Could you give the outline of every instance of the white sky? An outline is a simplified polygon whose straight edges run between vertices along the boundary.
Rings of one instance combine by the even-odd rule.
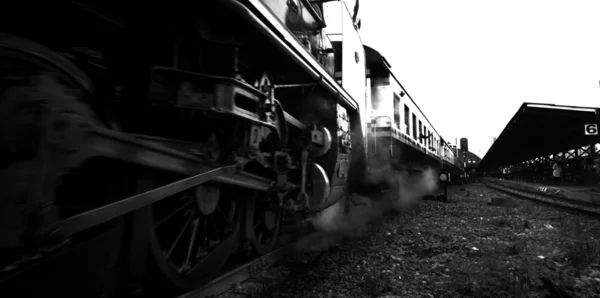
[[[440,134],[453,144],[455,138],[468,137],[470,151],[483,158],[492,143],[492,137],[498,136],[523,102],[533,102],[600,107],[600,0],[580,1],[576,0],[554,1],[550,0],[450,1],[360,0],[361,36],[363,43],[376,49],[390,62],[394,73]]]

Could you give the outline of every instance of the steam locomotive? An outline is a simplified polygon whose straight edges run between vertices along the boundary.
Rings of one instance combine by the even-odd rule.
[[[199,287],[220,271],[233,254],[265,254],[274,248],[284,222],[303,220],[356,192],[367,195],[379,187],[367,178],[370,164],[386,162],[415,172],[425,167],[454,168],[456,163],[451,151],[391,72],[389,63],[376,51],[362,44],[359,34],[358,2],[318,0],[207,0],[173,4],[145,2],[141,7],[114,1],[68,0],[35,2],[23,1],[0,4],[0,59],[0,236],[2,289],[19,289],[20,293],[77,292],[79,297],[111,297],[128,289],[166,287],[184,290]]]

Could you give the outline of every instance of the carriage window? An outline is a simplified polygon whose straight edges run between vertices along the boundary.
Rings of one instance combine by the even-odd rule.
[[[416,140],[418,140],[417,135],[416,117],[416,116],[413,112],[412,114],[412,126],[413,138]]]
[[[422,127],[422,123],[420,119],[419,122],[419,141],[422,145],[423,143],[423,139],[421,138],[422,132],[423,134]]]
[[[396,127],[399,128],[400,128],[401,119],[400,118],[400,97],[398,97],[395,93],[394,95],[394,122]]]
[[[410,130],[409,113],[410,115],[409,109],[406,104],[405,106],[404,104],[404,119],[406,127],[406,132],[404,132],[408,135],[410,135]]]

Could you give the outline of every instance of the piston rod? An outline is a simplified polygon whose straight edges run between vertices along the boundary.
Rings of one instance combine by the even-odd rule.
[[[211,180],[221,181],[226,183],[239,184],[231,182],[235,180],[237,182],[244,181],[239,185],[245,185],[253,182],[260,185],[264,190],[268,190],[268,184],[264,181],[259,180],[252,177],[246,177],[249,179],[234,179],[233,176],[244,176],[236,173],[237,165],[231,165],[209,170],[204,172],[140,194],[79,214],[61,221],[51,226],[49,230],[53,236],[67,237],[130,212],[156,202],[190,188],[194,187]]]

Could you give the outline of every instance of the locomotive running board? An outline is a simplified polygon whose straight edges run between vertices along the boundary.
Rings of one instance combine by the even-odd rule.
[[[358,110],[358,104],[354,98],[344,89],[328,74],[311,54],[299,43],[297,39],[263,4],[255,0],[248,0],[246,5],[237,0],[211,0],[214,2],[222,5],[233,11],[240,17],[247,21],[278,47],[292,59],[307,71],[309,75],[332,93],[341,98],[341,104],[346,108],[354,111]],[[257,11],[258,15],[251,11],[250,6]],[[259,17],[265,18],[266,22],[262,21]]]
[[[53,225],[50,229],[52,236],[68,237],[74,234],[123,215],[135,210],[156,202],[182,191],[188,189],[219,177],[226,177],[230,174],[233,174],[237,169],[237,165],[231,165],[210,170],[188,178],[145,192],[116,202],[102,207],[97,208],[61,221]]]

